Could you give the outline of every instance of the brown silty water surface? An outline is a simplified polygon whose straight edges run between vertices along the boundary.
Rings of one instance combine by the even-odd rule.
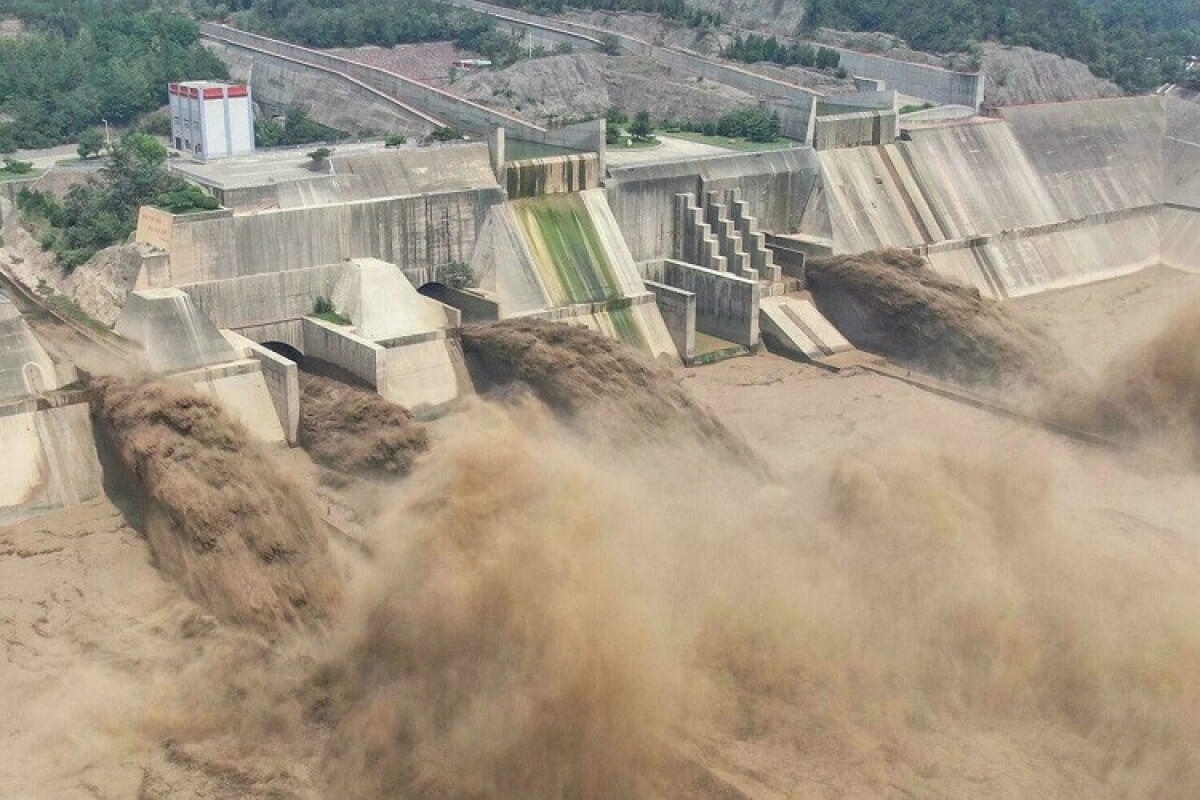
[[[1199,477],[1193,468],[1165,468],[1132,452],[1088,446],[877,375],[828,372],[765,354],[671,375],[587,334],[522,323],[463,335],[476,378],[488,374],[493,394],[429,425],[430,447],[363,522],[370,556],[334,542],[302,547],[321,582],[295,577],[325,613],[302,625],[268,625],[227,611],[243,584],[213,579],[201,593],[182,571],[154,568],[155,536],[174,534],[193,565],[198,527],[180,512],[160,533],[136,534],[102,503],[0,531],[4,652],[0,731],[11,745],[0,756],[0,789],[13,796],[468,797],[1181,797],[1200,793]],[[208,475],[271,486],[269,505],[294,523],[305,521],[306,478],[178,396],[116,386],[112,404],[136,413],[114,431],[114,443],[141,472],[131,488],[167,502],[169,486],[188,486],[186,507],[209,519],[210,497],[241,497]],[[1118,351],[1153,339],[1165,306],[1197,281],[1156,273],[1087,287],[1015,308],[1014,317],[1037,320],[1072,362],[1097,342],[1085,335],[1096,309],[1117,309],[1100,362],[1123,363]],[[173,455],[181,410],[222,434],[200,437],[216,454]],[[278,566],[251,543],[242,563],[248,584],[270,586]],[[1169,335],[1135,363],[1176,363]],[[243,474],[229,462],[241,459],[266,469]],[[1170,285],[1154,303],[1133,303],[1139,297]]]

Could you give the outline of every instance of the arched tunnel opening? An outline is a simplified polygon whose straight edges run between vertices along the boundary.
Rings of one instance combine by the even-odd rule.
[[[303,369],[305,365],[305,357],[303,353],[293,346],[284,342],[276,341],[266,341],[262,343],[263,347],[296,363],[299,368]]]
[[[448,288],[440,282],[434,281],[430,281],[420,286],[417,290],[419,294],[425,296],[443,303],[447,303]]]

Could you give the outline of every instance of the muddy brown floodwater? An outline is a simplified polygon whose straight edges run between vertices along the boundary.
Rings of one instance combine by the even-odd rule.
[[[691,409],[660,371],[629,367],[612,385],[580,384],[603,401],[583,425],[543,405],[556,385],[479,401],[428,424],[429,445],[408,474],[360,510],[365,552],[329,541],[330,622],[269,628],[238,624],[190,598],[177,580],[154,567],[147,542],[107,500],[0,529],[0,795],[18,797],[546,797],[933,797],[1186,797],[1200,792],[1200,471],[1141,449],[1091,446],[866,371],[832,372],[765,354],[676,373],[687,396],[712,412],[668,435],[638,436],[652,411],[638,397],[668,397]],[[1014,315],[1037,321],[1084,371],[1097,377],[1137,356],[1200,287],[1200,278],[1154,269],[1140,275],[1011,304]],[[551,346],[601,353],[612,369],[626,370],[620,356],[574,336],[534,342],[525,331],[515,344],[538,350],[539,364],[582,366]],[[269,450],[280,497],[309,491],[310,473]],[[733,455],[744,441],[766,468]],[[729,431],[714,440],[710,418]]]

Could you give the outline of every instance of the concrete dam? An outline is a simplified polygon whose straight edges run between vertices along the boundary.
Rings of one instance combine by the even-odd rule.
[[[586,326],[658,360],[690,364],[759,349],[763,335],[796,356],[825,360],[851,347],[804,293],[804,261],[813,255],[850,254],[891,247],[919,252],[942,275],[999,300],[1102,279],[1158,264],[1200,270],[1200,100],[1177,89],[1165,95],[1008,108],[998,117],[906,126],[897,140],[860,142],[858,119],[823,118],[829,142],[851,141],[853,146],[799,146],[757,153],[727,153],[619,166],[608,166],[603,144],[535,158],[507,158],[506,128],[495,128],[486,141],[420,147],[344,146],[319,165],[292,151],[203,164],[182,162],[176,168],[222,202],[218,211],[178,215],[144,207],[135,239],[145,247],[138,279],[114,330],[140,346],[140,368],[207,390],[264,440],[295,444],[299,403],[297,361],[327,363],[415,413],[439,413],[473,390],[456,332],[466,324],[529,316]],[[10,309],[3,324],[7,406],[4,441],[28,461],[20,488],[2,506],[27,510],[75,501],[93,491],[91,482],[76,491],[55,477],[62,452],[90,454],[85,413],[52,406],[46,392],[67,382]],[[330,301],[339,319],[313,314],[318,297]]]

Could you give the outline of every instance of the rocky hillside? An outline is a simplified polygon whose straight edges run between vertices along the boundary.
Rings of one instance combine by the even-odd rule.
[[[821,28],[810,37],[816,42],[874,53],[903,61],[953,69],[971,70],[978,63],[987,76],[986,104],[995,106],[1120,96],[1123,90],[1110,81],[1096,77],[1083,62],[1025,47],[985,43],[977,63],[969,53],[935,54],[909,49],[902,40],[888,33],[857,33]],[[726,23],[718,30],[695,29],[683,23],[641,14],[573,13],[569,17],[605,29],[617,30],[662,44],[686,48],[714,56],[738,28],[789,39],[800,31],[805,4],[799,0],[694,0],[698,8],[719,12]],[[804,80],[805,75],[819,75],[811,71],[790,69],[783,75],[770,75],[836,94],[836,82],[815,83]],[[764,65],[754,65],[750,68],[763,72]]]
[[[982,68],[986,75],[985,105],[1000,106],[1121,96],[1125,93],[1116,84],[1096,76],[1081,62],[1026,47],[1018,47],[989,43],[983,46]]]
[[[483,71],[464,76],[452,84],[450,90],[475,101],[514,112],[540,123],[558,120],[578,120],[602,115],[613,105],[631,113],[643,109],[651,110],[655,118],[702,120],[716,119],[733,107],[755,102],[751,95],[721,84],[673,73],[660,65],[632,56],[609,57],[594,53],[578,53],[521,61],[503,70]]]

